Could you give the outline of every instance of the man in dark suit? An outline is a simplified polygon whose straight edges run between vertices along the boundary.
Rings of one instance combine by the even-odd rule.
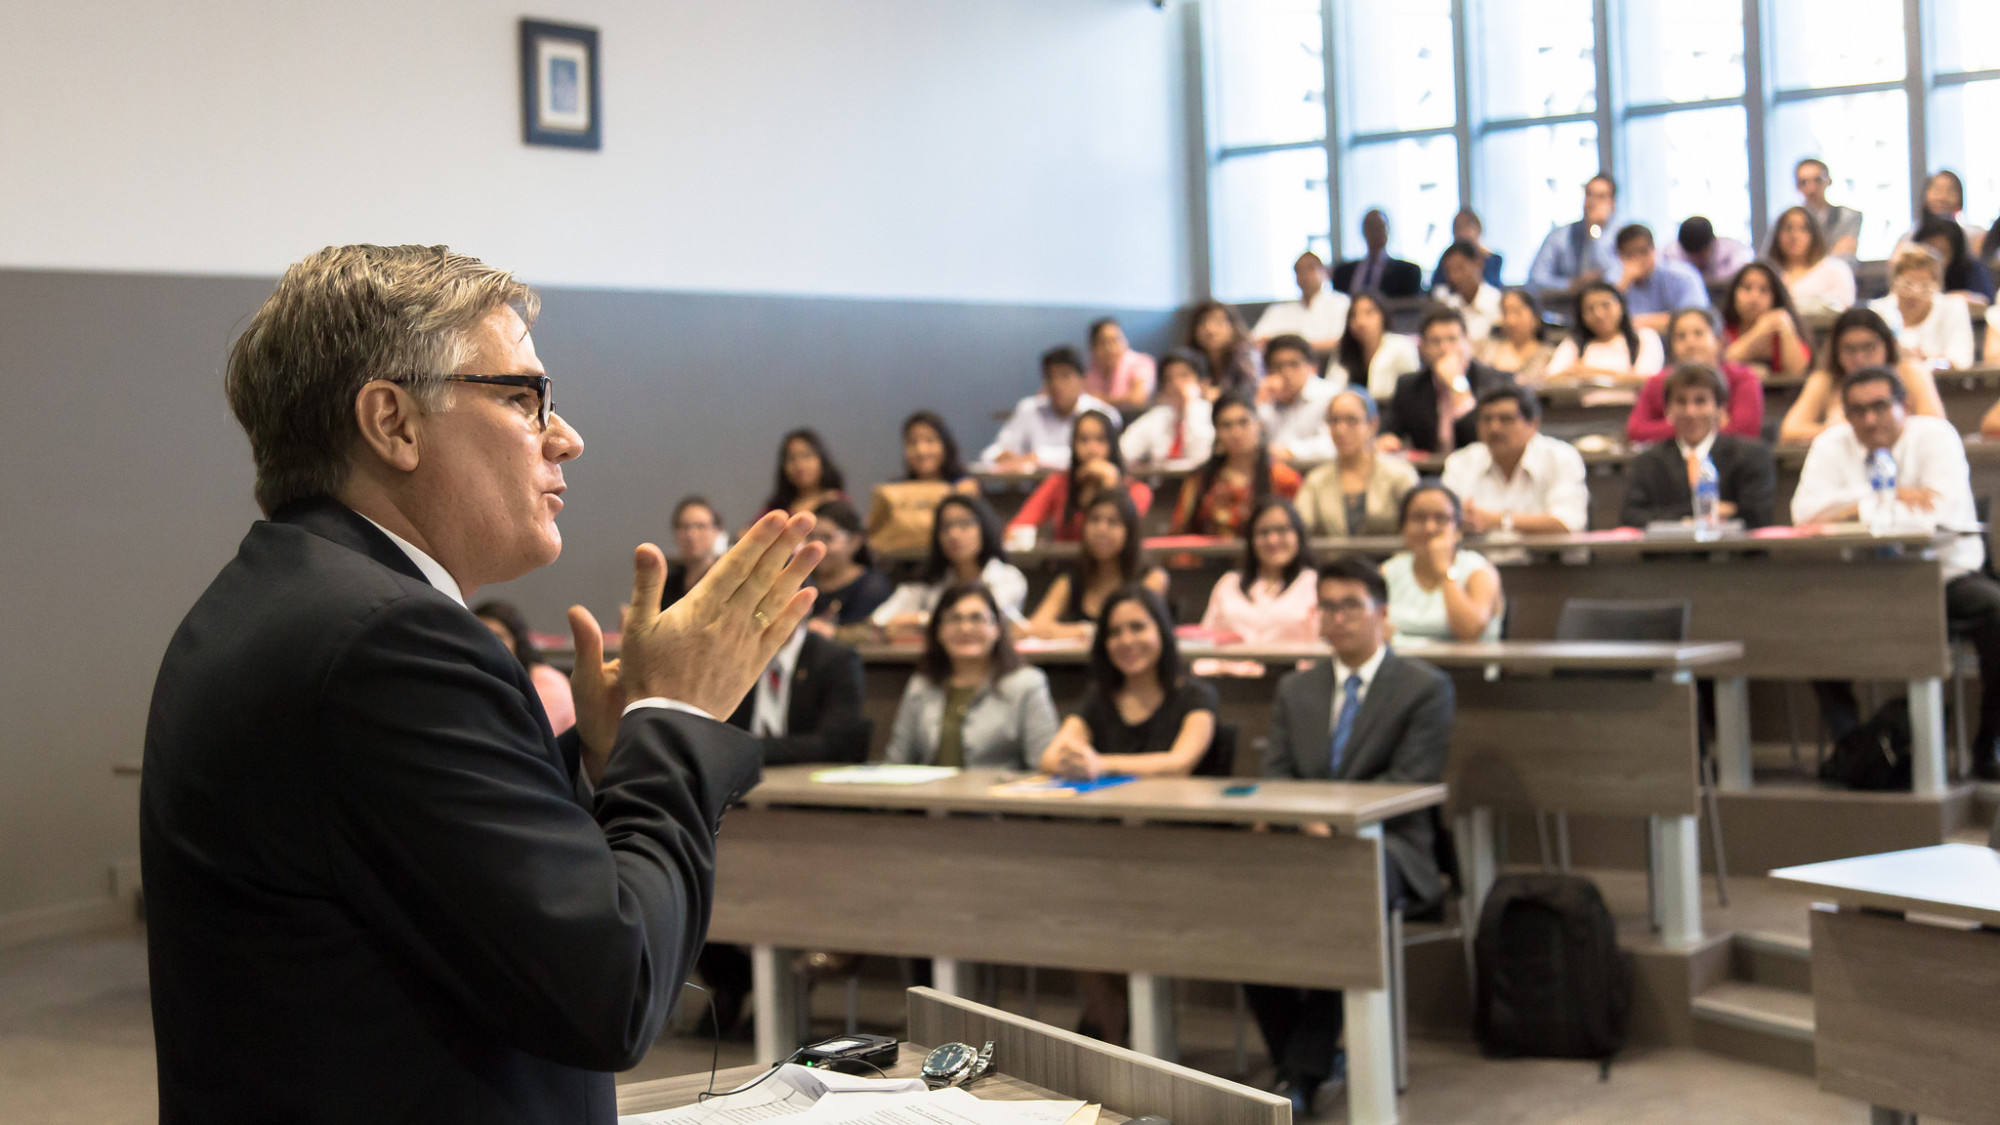
[[[1369,291],[1385,297],[1414,297],[1422,291],[1422,272],[1417,264],[1390,256],[1387,251],[1389,229],[1386,214],[1379,209],[1372,209],[1363,216],[1362,231],[1368,253],[1362,258],[1341,263],[1333,273],[1334,288],[1350,295]]]
[[[864,668],[858,652],[802,625],[775,655],[753,689],[727,721],[756,737],[765,765],[830,762],[858,763],[867,759],[871,726],[862,718]],[[710,1005],[703,1021],[717,1034],[728,1036],[739,1023],[744,1002],[752,987],[752,967],[748,954],[738,945],[710,944],[703,949],[697,965],[710,991]]]
[[[1465,319],[1457,309],[1438,305],[1427,312],[1420,325],[1419,352],[1424,367],[1400,377],[1383,414],[1378,446],[1389,451],[1413,451],[1441,456],[1477,441],[1477,404],[1485,392],[1514,383],[1512,375],[1473,360]]]
[[[1340,557],[1317,570],[1322,635],[1333,649],[1333,660],[1287,674],[1278,684],[1262,771],[1265,777],[1431,784],[1443,778],[1455,707],[1453,684],[1443,672],[1419,660],[1398,656],[1387,647],[1387,588],[1375,565],[1355,557]],[[1279,1074],[1279,1091],[1293,1100],[1295,1118],[1309,1113],[1317,1087],[1338,1072],[1337,1045],[1344,1021],[1341,995],[1334,991],[1251,985],[1245,990]],[[1384,824],[1386,905],[1420,907],[1440,900],[1444,884],[1434,856],[1433,813],[1428,810],[1391,819]],[[1328,834],[1323,825],[1307,831]]]
[[[1772,523],[1776,486],[1775,464],[1771,451],[1761,443],[1720,431],[1727,418],[1728,382],[1710,366],[1689,363],[1678,366],[1664,382],[1667,417],[1675,429],[1675,440],[1655,443],[1633,459],[1620,518],[1622,525],[1643,528],[1653,521],[1692,519],[1693,512],[1692,484],[1704,458],[1714,464],[1717,474],[1720,517],[1740,519],[1746,528],[1760,528]]]
[[[256,496],[265,513],[175,633],[158,674],[147,733],[140,821],[161,1122],[613,1122],[613,1078],[647,1053],[706,934],[719,817],[760,775],[754,740],[711,716],[729,713],[812,605],[801,584],[822,551],[804,544],[811,519],[766,516],[672,610],[658,611],[665,566],[657,546],[639,547],[620,661],[605,664],[597,622],[579,606],[569,612],[578,650],[576,735],[555,739],[527,674],[464,604],[477,587],[518,577],[556,558],[564,463],[581,454],[583,441],[550,407],[550,384],[527,333],[536,298],[510,275],[439,247],[329,247],[292,267],[231,349],[225,389],[257,462]]]

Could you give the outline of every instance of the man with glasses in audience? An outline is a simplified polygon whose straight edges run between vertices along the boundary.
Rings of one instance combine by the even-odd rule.
[[[1574,446],[1539,433],[1539,405],[1533,390],[1509,384],[1481,395],[1477,408],[1478,442],[1452,453],[1446,460],[1440,478],[1463,501],[1466,529],[1477,533],[1563,534],[1584,531],[1588,521],[1588,495],[1585,464]]]
[[[1262,769],[1263,777],[1420,784],[1440,781],[1444,774],[1455,709],[1455,693],[1449,676],[1424,661],[1396,654],[1388,645],[1387,586],[1373,563],[1345,555],[1318,568],[1317,589],[1321,636],[1332,648],[1332,659],[1286,675],[1278,682]],[[1338,1043],[1345,1019],[1338,991],[1246,984],[1246,994],[1279,1075],[1276,1092],[1291,1099],[1295,1121],[1308,1116],[1319,1087],[1344,1073]],[[1420,911],[1441,900],[1444,884],[1435,858],[1433,809],[1388,819],[1383,825],[1385,906]],[[1310,824],[1301,829],[1309,835],[1331,835],[1328,825]]]
[[[1976,777],[2000,781],[2000,763],[1995,756],[1995,740],[2000,737],[2000,586],[1983,572],[1986,560],[1963,442],[1953,425],[1945,419],[1909,414],[1903,382],[1891,368],[1872,365],[1847,374],[1840,392],[1847,422],[1829,428],[1812,441],[1792,502],[1794,524],[1861,521],[1888,527],[1964,531],[1940,551],[1946,612],[1955,632],[1970,638],[1978,651],[1982,699],[1972,747]],[[1860,722],[1851,683],[1824,681],[1814,683],[1835,740]],[[1895,466],[1893,495],[1875,495],[1869,463],[1885,450]]]
[[[1584,184],[1584,211],[1581,220],[1555,228],[1547,235],[1530,269],[1529,285],[1545,293],[1573,295],[1591,281],[1616,276],[1620,268],[1614,244],[1615,232],[1611,225],[1616,204],[1617,186],[1611,175],[1601,172]]]
[[[1308,342],[1299,336],[1288,335],[1275,338],[1265,347],[1265,377],[1259,389],[1257,409],[1265,427],[1266,439],[1273,459],[1319,461],[1332,457],[1332,442],[1325,418],[1326,405],[1338,390],[1330,381],[1318,375],[1318,363]]]
[[[480,587],[521,577],[558,557],[565,464],[582,454],[582,438],[552,407],[551,384],[529,334],[537,298],[511,275],[442,247],[340,246],[292,265],[230,350],[224,389],[252,450],[261,520],[179,626],[160,667],[147,725],[140,819],[161,1121],[493,1121],[612,1124],[617,1110],[612,1072],[632,1068],[652,1049],[704,937],[713,900],[716,831],[723,812],[760,778],[755,740],[722,722],[809,613],[814,595],[800,587],[822,550],[805,542],[813,517],[768,514],[676,605],[659,610],[666,561],[651,543],[638,548],[619,661],[606,664],[596,620],[574,606],[576,728],[557,739],[526,670],[465,604]]]

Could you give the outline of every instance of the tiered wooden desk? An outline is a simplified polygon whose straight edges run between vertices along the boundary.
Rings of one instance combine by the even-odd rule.
[[[758,1060],[769,1062],[792,1053],[797,1019],[790,970],[792,950],[823,949],[933,958],[939,991],[957,993],[960,961],[1057,966],[1130,975],[1132,1043],[1141,1053],[1170,1058],[1174,1047],[1171,979],[1182,977],[1344,990],[1350,1073],[1350,1121],[1395,1120],[1394,1052],[1388,994],[1381,823],[1390,817],[1442,804],[1444,785],[1266,782],[1248,796],[1223,796],[1224,779],[1146,779],[1084,795],[1022,796],[994,792],[1009,775],[985,769],[915,786],[815,783],[811,767],[776,767],[725,821],[719,839],[711,939],[752,945]],[[1256,825],[1329,824],[1333,837],[1247,830]]]
[[[1771,878],[1825,894],[1835,907],[1816,909],[1811,917],[1811,971],[1815,1012],[1814,1047],[1819,1084],[1824,1089],[1871,1103],[1875,1125],[1905,1125],[1926,1114],[1972,1125],[2000,1124],[2000,931],[2000,853],[1976,844],[1943,845],[1774,870]]]

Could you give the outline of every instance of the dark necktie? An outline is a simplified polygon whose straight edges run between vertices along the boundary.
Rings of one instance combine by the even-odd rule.
[[[1336,721],[1330,745],[1330,775],[1339,779],[1345,751],[1352,731],[1358,709],[1358,697],[1362,682],[1358,673],[1350,673],[1344,683],[1341,709]]]

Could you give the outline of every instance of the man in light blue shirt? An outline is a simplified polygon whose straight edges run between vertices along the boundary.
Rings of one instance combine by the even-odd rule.
[[[1663,260],[1657,252],[1653,234],[1646,225],[1634,223],[1623,227],[1616,236],[1616,249],[1622,272],[1615,283],[1624,296],[1634,326],[1665,332],[1673,312],[1683,308],[1707,308],[1710,304],[1707,287],[1700,275],[1690,266],[1671,260]]]
[[[1584,214],[1581,221],[1552,229],[1537,254],[1529,274],[1529,285],[1536,290],[1574,294],[1584,285],[1601,277],[1615,276],[1618,270],[1611,223],[1616,203],[1617,185],[1610,175],[1600,172],[1585,184]]]

